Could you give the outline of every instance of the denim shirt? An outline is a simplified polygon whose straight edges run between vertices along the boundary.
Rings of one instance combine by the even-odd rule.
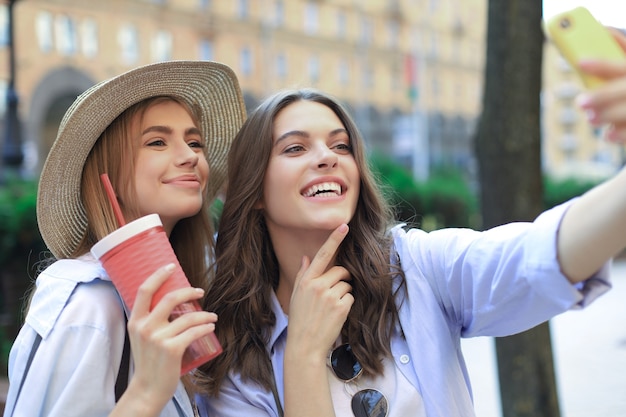
[[[391,230],[394,240],[394,262],[400,262],[406,278],[406,287],[398,292],[399,325],[394,330],[390,345],[395,366],[422,395],[427,417],[474,416],[471,387],[460,344],[460,337],[491,336],[505,336],[525,331],[569,309],[583,307],[610,288],[608,279],[610,263],[580,285],[572,285],[560,270],[556,253],[556,238],[559,225],[569,202],[544,213],[531,223],[521,222],[501,226],[482,232],[465,229],[446,229],[427,233],[418,229],[404,231],[400,225]],[[218,397],[197,396],[201,416],[225,417],[245,415],[249,417],[279,416],[273,395],[252,382],[244,382],[239,374],[231,372],[226,379]],[[274,294],[272,307],[277,319],[268,347],[280,398],[284,404],[283,362],[286,342],[288,320]]]

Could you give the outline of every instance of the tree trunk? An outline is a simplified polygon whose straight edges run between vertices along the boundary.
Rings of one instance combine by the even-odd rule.
[[[540,130],[540,101],[543,35],[541,27],[542,0],[489,0],[488,17],[487,50],[483,112],[479,121],[475,144],[481,188],[481,206],[484,229],[513,221],[532,221],[542,210],[542,189]],[[549,325],[545,323],[522,334],[496,340],[503,417],[556,417],[560,416],[554,375]]]

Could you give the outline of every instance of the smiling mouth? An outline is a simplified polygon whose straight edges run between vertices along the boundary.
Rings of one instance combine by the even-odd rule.
[[[305,190],[302,194],[305,197],[323,197],[340,196],[342,193],[342,189],[341,185],[335,182],[325,182],[318,184],[314,185]]]

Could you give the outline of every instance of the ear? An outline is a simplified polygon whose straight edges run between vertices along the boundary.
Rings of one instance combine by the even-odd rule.
[[[261,198],[255,203],[254,208],[259,210],[263,210],[265,208],[263,199]]]

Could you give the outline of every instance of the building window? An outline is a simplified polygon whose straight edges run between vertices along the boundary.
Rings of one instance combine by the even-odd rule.
[[[55,20],[55,35],[57,51],[61,54],[67,56],[76,54],[76,30],[75,25],[72,19],[65,15],[58,15]]]
[[[172,36],[170,32],[163,30],[159,30],[153,38],[151,47],[152,49],[152,56],[155,61],[169,61],[172,57]]]
[[[276,0],[274,12],[275,14],[274,19],[275,25],[280,27],[284,25],[285,17],[285,8],[283,0]]]
[[[313,1],[308,1],[305,6],[304,27],[305,33],[309,34],[313,34],[317,33],[318,29],[318,20],[319,18],[318,5],[312,2]]]
[[[390,66],[390,71],[391,75],[390,80],[390,87],[391,91],[400,91],[404,80],[402,76],[403,74],[400,64],[396,62],[392,62]]]
[[[317,83],[315,82],[319,81],[320,75],[320,65],[319,58],[314,55],[309,58],[308,65],[308,70],[309,78],[312,83]]]
[[[247,0],[238,0],[238,9],[237,13],[239,18],[242,19],[247,19],[249,16],[249,1]]]
[[[438,4],[440,0],[429,0],[428,12],[432,13],[436,12],[438,8]]]
[[[0,46],[6,46],[9,41],[9,26],[8,5],[0,5]]]
[[[432,58],[436,58],[438,55],[438,37],[436,33],[432,33],[431,32],[429,53]]]
[[[570,65],[563,57],[559,55],[557,59],[557,66],[561,71],[565,73],[569,73],[573,71],[572,67]]]
[[[53,47],[53,22],[52,15],[48,12],[40,12],[36,19],[36,34],[40,50],[45,53],[49,53]]]
[[[577,96],[580,91],[579,85],[573,82],[566,81],[558,85],[555,89],[555,94],[559,99],[566,100],[573,100]]]
[[[439,80],[437,75],[436,74],[432,76],[431,83],[431,93],[433,97],[437,97],[440,93],[440,89],[441,91]]]
[[[578,147],[578,141],[576,137],[573,133],[569,132],[565,132],[561,137],[559,145],[562,151],[566,154],[570,154],[574,152]]]
[[[0,97],[7,97],[7,94],[8,84],[7,80],[0,80]],[[6,113],[6,100],[0,100],[0,116],[4,116]]]
[[[374,71],[373,69],[370,65],[366,64],[362,66],[362,83],[363,87],[368,88],[368,89],[373,87],[374,85]]]
[[[367,45],[371,44],[373,36],[373,24],[371,19],[366,16],[361,16],[361,30],[360,39],[363,44]]]
[[[85,19],[81,24],[80,28],[80,32],[81,50],[84,56],[91,58],[97,56],[98,52],[98,29],[97,25],[95,21],[91,19]]]
[[[341,10],[340,9],[337,13],[337,20],[336,18],[337,26],[337,37],[342,39],[346,38],[347,32],[347,17],[345,12]]]
[[[349,84],[349,77],[350,73],[349,64],[347,60],[348,59],[341,59],[338,64],[338,76],[339,84],[345,86]]]
[[[570,126],[576,123],[578,118],[578,114],[577,110],[573,107],[564,107],[560,110],[559,121],[562,126]]]
[[[251,76],[253,68],[252,67],[252,53],[249,48],[243,48],[240,53],[240,68],[242,75],[247,76]]]
[[[122,60],[124,64],[132,64],[137,61],[139,56],[138,35],[136,28],[130,24],[126,24],[121,27],[118,33],[118,43],[121,50]]]
[[[287,64],[287,57],[282,53],[281,53],[276,56],[276,73],[277,77],[281,79],[285,79],[287,76],[288,71]]]
[[[387,23],[388,39],[388,44],[390,47],[394,47],[398,46],[400,29],[398,22],[396,20],[392,20]]]
[[[206,39],[204,39],[200,41],[199,48],[199,59],[202,60],[214,60],[214,50],[213,43]]]

